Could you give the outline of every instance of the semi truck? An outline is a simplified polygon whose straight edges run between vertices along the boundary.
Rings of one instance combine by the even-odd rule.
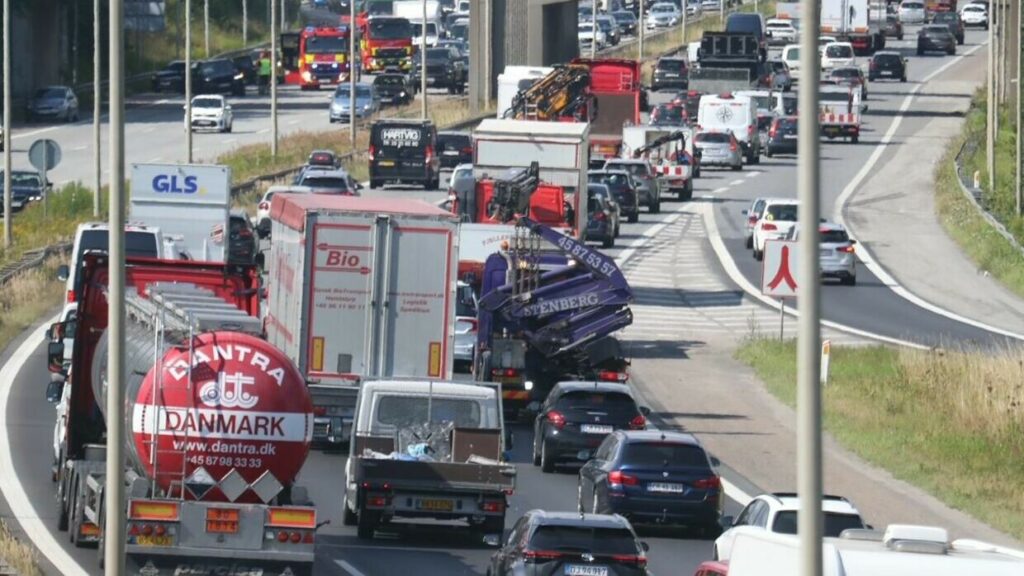
[[[458,222],[451,214],[426,202],[311,194],[278,194],[272,199],[270,216],[273,241],[270,253],[266,329],[268,339],[294,361],[308,383],[314,407],[313,442],[339,445],[349,441],[359,385],[363,379],[397,377],[448,378],[452,377],[458,242]]]
[[[313,413],[304,378],[282,352],[263,339],[259,311],[259,273],[253,268],[241,269],[214,263],[129,258],[126,265],[125,326],[125,421],[109,423],[106,410],[108,348],[113,344],[107,327],[109,258],[104,254],[87,253],[82,260],[82,289],[74,321],[51,327],[51,334],[64,334],[47,346],[50,370],[66,378],[56,470],[57,529],[66,530],[74,546],[98,545],[101,566],[105,533],[106,431],[110,425],[125,427],[126,553],[127,574],[146,576],[223,573],[277,575],[311,575],[316,543],[317,512],[295,481],[309,452]],[[66,342],[74,346],[69,367],[64,366]]]
[[[885,47],[885,38],[882,28],[887,16],[885,5],[873,0],[823,0],[821,6],[821,34],[834,37],[841,41],[850,42],[856,54],[861,55],[871,54]]]

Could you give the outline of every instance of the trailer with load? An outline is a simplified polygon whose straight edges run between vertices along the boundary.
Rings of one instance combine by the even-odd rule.
[[[830,139],[844,137],[853,143],[858,143],[861,124],[861,101],[860,90],[847,86],[841,86],[822,84],[820,88],[819,103],[819,122],[822,135]]]
[[[144,576],[258,572],[267,576],[312,574],[318,524],[316,510],[295,482],[309,451],[313,409],[304,379],[283,353],[261,338],[257,271],[209,263],[129,259],[126,265],[124,422],[108,422],[106,407],[108,347],[112,345],[107,327],[109,259],[104,254],[86,254],[82,263],[82,286],[74,323],[51,327],[51,333],[64,332],[65,338],[48,344],[49,369],[68,378],[63,400],[63,423],[55,472],[58,529],[67,531],[76,547],[98,543],[101,564],[105,534],[106,432],[108,425],[125,427],[126,554],[127,574]],[[69,368],[64,369],[65,341],[74,347]]]
[[[694,154],[693,139],[693,130],[688,128],[649,126],[628,126],[623,129],[623,157],[647,159],[668,190],[676,192],[680,200],[688,200],[692,198],[693,190],[693,179],[699,176],[699,161]]]
[[[887,18],[886,5],[873,0],[823,0],[821,7],[821,15],[820,34],[834,37],[838,40],[851,43],[856,54],[863,55],[870,54],[885,48],[885,36],[881,29]]]
[[[450,378],[452,374],[458,241],[458,222],[451,214],[426,202],[312,194],[277,194],[271,204],[272,247],[268,261],[269,277],[266,330],[269,341],[283,350],[307,380],[315,411],[313,439],[316,443],[342,444],[349,440],[359,384],[362,379],[394,377]]]
[[[765,69],[761,60],[760,43],[754,34],[725,32],[708,32],[703,33],[698,52],[698,66],[689,68],[689,89],[705,94],[717,94],[753,88],[764,82]]]

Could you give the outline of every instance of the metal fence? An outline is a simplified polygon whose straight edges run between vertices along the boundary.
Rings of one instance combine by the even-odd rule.
[[[41,266],[49,256],[59,254],[64,254],[70,251],[72,247],[71,242],[64,242],[55,244],[45,247],[25,252],[20,260],[11,263],[0,268],[0,287],[4,286],[15,277],[23,273]]]
[[[958,184],[963,194],[990,226],[1019,252],[1024,256],[1024,249],[1013,234],[1009,232],[1005,225],[996,218],[985,206],[984,190],[979,186],[975,186],[973,174],[965,174],[962,159],[965,154],[976,152],[980,146],[979,142],[967,139],[960,148],[953,161]]]

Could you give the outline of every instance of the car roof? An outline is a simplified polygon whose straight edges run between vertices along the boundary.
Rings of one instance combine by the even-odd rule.
[[[629,387],[617,382],[587,381],[561,381],[556,384],[555,388],[563,392],[576,391],[620,392],[625,393],[632,397],[633,395]]]
[[[848,500],[840,496],[830,495],[824,495],[822,502],[822,510],[828,513],[860,515],[858,509]],[[793,493],[773,493],[769,494],[764,494],[758,497],[771,503],[773,507],[780,511],[794,511],[799,510],[799,497]]]
[[[342,177],[346,177],[350,174],[346,169],[340,168],[335,168],[328,166],[323,166],[313,165],[311,166],[307,166],[302,175],[303,177],[310,176]]]
[[[606,164],[628,165],[639,164],[648,164],[647,160],[641,159],[619,158],[610,158],[606,160]]]
[[[875,52],[874,56],[884,55],[887,56],[902,56],[902,54],[898,52],[894,51],[890,51],[886,50],[888,51],[879,51]]]
[[[553,526],[573,526],[577,527],[627,529],[631,528],[628,522],[623,516],[557,511],[551,511],[535,509],[526,513],[531,516],[534,525]]]
[[[683,432],[663,430],[619,430],[614,433],[618,435],[628,442],[644,442],[655,441],[689,445],[702,447],[702,445],[695,435],[687,432]]]
[[[800,203],[797,199],[779,198],[766,198],[766,203],[770,205],[776,205],[774,204],[785,205],[795,205]]]

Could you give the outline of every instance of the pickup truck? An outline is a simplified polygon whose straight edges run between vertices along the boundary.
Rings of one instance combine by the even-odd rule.
[[[377,529],[397,519],[431,519],[445,521],[464,521],[482,536],[503,532],[508,497],[515,489],[516,468],[504,460],[503,453],[510,441],[503,434],[502,412],[496,386],[488,384],[417,380],[364,381],[358,396],[347,464],[342,518],[346,525],[356,525],[359,539],[372,539]]]

